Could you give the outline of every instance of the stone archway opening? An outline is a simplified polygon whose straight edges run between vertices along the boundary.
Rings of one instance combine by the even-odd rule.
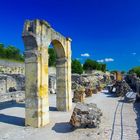
[[[50,67],[49,68],[49,79],[48,83],[49,87],[49,93],[54,94],[56,94],[56,96],[54,95],[51,96],[52,97],[53,97],[52,103],[50,100],[49,104],[50,110],[51,112],[51,108],[56,110],[64,110],[60,108],[60,105],[63,103],[59,103],[59,102],[62,97],[62,93],[65,92],[67,92],[63,90],[67,87],[64,87],[65,83],[65,80],[63,75],[64,73],[65,66],[61,65],[65,63],[64,61],[65,57],[65,51],[61,43],[57,40],[52,40],[51,44],[48,46],[53,50],[51,50],[53,54],[54,57],[55,54],[55,58],[56,58],[54,63],[51,62],[53,61],[48,61],[50,62],[52,66]],[[50,56],[49,55],[49,60],[50,58],[51,57],[51,59],[53,59],[52,56]],[[54,100],[54,96],[55,96],[55,103]],[[49,66],[51,65],[49,64],[48,64]],[[49,97],[50,98],[50,95]]]
[[[53,40],[51,43],[54,49],[56,56],[56,106],[57,110],[64,111],[62,110],[67,110],[63,108],[63,104],[67,104],[64,102],[67,101],[62,99],[67,97],[64,96],[64,93],[68,92],[66,91],[67,87],[66,86],[67,82],[66,84],[65,73],[65,68],[66,70],[65,64],[67,60],[66,61],[65,53],[64,49],[61,43],[62,42],[60,42],[57,40]]]
[[[49,59],[48,50],[48,46],[52,43],[53,46],[57,56],[56,65],[56,78],[57,82],[56,95],[56,104],[57,110],[64,111],[68,111],[70,110],[72,106],[71,89],[71,42],[70,38],[66,38],[59,33],[54,30],[46,21],[42,20],[35,20],[33,21],[26,21],[24,26],[23,35],[23,39],[25,47],[25,125],[29,125],[35,127],[40,127],[45,125],[50,122],[49,121],[49,112],[48,89],[48,57]]]

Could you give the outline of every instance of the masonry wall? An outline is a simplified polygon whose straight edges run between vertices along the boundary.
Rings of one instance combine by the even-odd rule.
[[[25,74],[25,64],[23,63],[17,62],[13,62],[6,60],[0,60],[0,73],[15,74]]]

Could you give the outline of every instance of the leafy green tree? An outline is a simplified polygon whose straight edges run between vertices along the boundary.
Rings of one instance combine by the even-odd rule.
[[[21,54],[19,49],[15,47],[10,45],[7,47],[4,46],[4,44],[0,44],[0,58],[10,59],[15,60],[24,61],[24,55]]]
[[[5,55],[4,46],[4,44],[0,44],[0,56],[2,59]]]
[[[105,72],[106,70],[106,64],[99,63],[96,61],[89,59],[87,59],[84,64],[83,66],[84,70],[99,70]]]
[[[127,73],[132,74],[134,73],[137,74],[138,77],[140,77],[140,66],[136,66],[138,67],[135,67],[128,71],[130,72]]]
[[[121,71],[121,74],[125,74],[126,72],[125,71]]]
[[[16,48],[13,46],[7,46],[9,47],[5,48],[5,52],[6,58],[12,58],[10,59],[14,58],[18,60],[20,55],[20,50]]]
[[[49,66],[55,66],[56,64],[56,54],[54,50],[54,48],[50,48],[48,49],[49,57]]]
[[[84,64],[83,67],[84,70],[93,70],[97,69],[97,62],[90,59],[87,59]]]
[[[101,71],[106,72],[106,64],[101,64]]]
[[[83,72],[83,68],[80,62],[81,61],[79,61],[75,59],[76,60],[72,60],[72,73],[82,74]]]
[[[97,70],[102,70],[102,64],[97,62]]]

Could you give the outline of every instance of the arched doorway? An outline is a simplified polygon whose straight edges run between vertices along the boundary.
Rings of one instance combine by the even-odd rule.
[[[25,105],[25,124],[28,125],[35,127],[40,127],[45,125],[50,122],[49,121],[49,113],[48,92],[48,46],[52,43],[54,47],[57,57],[56,66],[57,88],[57,109],[63,111],[68,111],[70,110],[72,105],[71,90],[71,41],[68,37],[67,39],[53,29],[51,27],[46,21],[39,20],[35,20],[33,21],[26,21],[24,26],[23,35],[23,39],[25,47],[25,75],[26,79],[25,98],[26,96]]]

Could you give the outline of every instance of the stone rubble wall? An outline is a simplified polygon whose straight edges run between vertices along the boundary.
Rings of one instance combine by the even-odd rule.
[[[140,78],[135,75],[136,74],[129,74],[131,75],[126,75],[125,79],[126,81],[132,89],[133,91],[138,93],[140,96]]]
[[[92,128],[99,127],[99,125],[101,122],[101,116],[103,115],[101,111],[97,106],[97,105],[92,103],[88,104],[82,103],[77,103],[73,111],[70,121],[70,123],[73,127],[78,128],[87,128],[85,127]]]
[[[0,94],[3,94],[13,90],[20,91],[24,90],[25,88],[25,79],[24,75],[16,74],[0,74]]]
[[[22,102],[25,100],[25,92],[23,91],[17,91],[13,92],[9,92],[2,94],[0,94],[0,103],[11,101]]]
[[[6,60],[0,60],[0,73],[2,73],[6,74],[4,73],[9,74],[25,74],[25,67],[24,63],[20,62],[13,62]]]

